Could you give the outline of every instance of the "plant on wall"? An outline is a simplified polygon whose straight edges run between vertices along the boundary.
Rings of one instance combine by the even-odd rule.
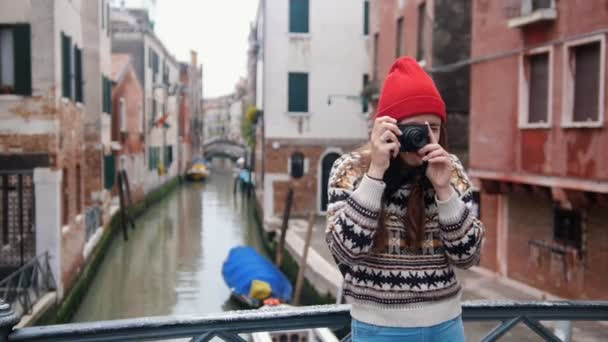
[[[242,126],[241,124],[242,131],[242,135],[247,145],[251,148],[253,148],[255,144],[255,125],[257,122],[258,117],[260,112],[257,108],[253,106],[249,106],[243,117]]]

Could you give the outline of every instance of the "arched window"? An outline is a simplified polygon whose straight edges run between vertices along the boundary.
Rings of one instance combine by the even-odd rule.
[[[290,160],[290,173],[291,177],[295,178],[296,179],[301,178],[304,174],[304,169],[305,157],[303,153],[299,152],[295,152],[291,155]]]

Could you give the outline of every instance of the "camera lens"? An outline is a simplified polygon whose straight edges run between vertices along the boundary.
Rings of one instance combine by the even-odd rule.
[[[426,144],[427,138],[426,132],[423,130],[419,128],[414,128],[409,131],[408,134],[407,138],[410,143],[414,146],[418,148],[422,148]]]

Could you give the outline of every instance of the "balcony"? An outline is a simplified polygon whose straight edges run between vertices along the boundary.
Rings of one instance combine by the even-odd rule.
[[[514,14],[508,22],[508,26],[511,28],[522,28],[535,23],[546,21],[554,21],[557,17],[557,10],[555,0],[519,0],[516,1],[512,11]]]

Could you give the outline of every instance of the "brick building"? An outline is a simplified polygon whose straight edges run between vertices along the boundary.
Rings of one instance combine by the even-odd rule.
[[[180,167],[180,175],[186,171],[194,155],[200,157],[201,153],[201,144],[202,132],[199,130],[202,123],[202,65],[198,65],[198,57],[196,51],[191,51],[191,59],[189,63],[180,62],[180,84],[179,123],[178,121],[180,145],[178,156]]]
[[[93,25],[98,35],[102,30],[101,12],[106,8],[103,1],[80,1],[54,0],[33,4],[29,2],[0,1],[0,203],[2,215],[0,222],[0,268],[5,272],[12,271],[35,256],[47,252],[51,255],[50,263],[58,286],[58,294],[61,299],[64,291],[70,288],[84,261],[84,250],[87,237],[85,226],[85,208],[98,186],[88,186],[87,161],[85,157],[84,126],[90,116],[98,116],[102,112],[88,113],[89,83],[101,83],[101,72],[89,79],[94,72],[83,66],[90,61],[102,59],[92,55],[102,50],[83,43]]]
[[[145,148],[143,136],[143,91],[131,62],[131,57],[126,54],[112,54],[112,71],[111,80],[113,85],[112,94],[112,128],[111,132],[112,140],[120,143],[120,150],[116,151],[119,169],[124,169],[128,176],[133,202],[143,198],[144,192],[144,177],[145,165],[144,154]]]
[[[605,1],[514,1],[502,2],[483,0],[473,2],[473,29],[471,79],[470,175],[477,180],[481,188],[481,215],[487,230],[481,265],[501,275],[566,298],[587,299],[605,299],[605,285],[608,280],[607,246],[608,164],[605,148],[608,144],[608,131],[605,120],[607,102],[606,37],[608,30],[608,8]]]
[[[284,208],[287,189],[292,185],[295,195],[293,214],[300,215],[307,213],[311,208],[318,213],[325,213],[327,203],[327,191],[326,186],[331,166],[338,156],[362,144],[367,138],[367,109],[360,97],[368,67],[366,24],[364,18],[365,0],[339,0],[331,1],[309,0],[261,0],[259,6],[255,26],[250,37],[250,55],[257,56],[255,78],[256,88],[254,92],[249,91],[251,97],[255,94],[256,100],[255,105],[264,114],[258,121],[258,139],[256,143],[255,172],[256,192],[266,220],[280,214]],[[299,169],[302,176],[292,180],[290,169]],[[253,65],[250,60],[250,75],[252,75]]]
[[[370,81],[364,93],[372,102],[370,115],[375,113],[374,107],[387,74],[396,58],[403,56],[409,56],[416,59],[432,76],[445,102],[448,115],[447,127],[451,152],[457,154],[466,166],[468,159],[468,134],[469,112],[470,72],[468,65],[457,69],[445,68],[451,64],[470,58],[471,26],[471,0],[452,1],[446,0],[371,0],[365,7],[369,6],[369,21]]]
[[[179,64],[163,43],[154,32],[154,25],[148,8],[133,8],[120,7],[111,9],[112,53],[131,54],[131,62],[144,92],[143,106],[144,118],[144,136],[146,147],[145,156],[147,171],[145,175],[144,186],[146,193],[179,174],[177,159],[179,143],[178,122],[179,108],[178,101],[180,85],[180,71]]]

